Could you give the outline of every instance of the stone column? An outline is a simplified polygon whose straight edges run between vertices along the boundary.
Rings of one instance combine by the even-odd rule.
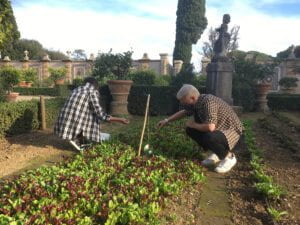
[[[9,57],[10,56],[5,56],[3,60],[4,64],[4,66],[9,66],[11,61]]]
[[[50,74],[49,73],[49,63],[51,60],[49,57],[49,55],[45,55],[41,61],[42,63],[42,73],[41,75],[42,81],[48,78]]]
[[[174,75],[177,75],[181,70],[183,63],[183,61],[181,60],[174,60],[173,63],[174,71]]]
[[[91,75],[93,70],[95,59],[95,57],[93,53],[91,53],[89,59],[87,60],[88,64],[87,72],[90,76]],[[86,74],[85,75],[86,77]]]
[[[139,65],[139,69],[142,70],[148,70],[149,68],[150,59],[149,58],[147,53],[144,53],[143,58],[139,60],[138,59]]]
[[[218,97],[219,97],[225,101],[230,105],[234,104],[233,103],[232,94],[232,76],[234,69],[233,65],[231,62],[217,61],[208,64],[207,69],[206,91],[208,94],[212,94]]]
[[[168,54],[166,53],[161,53],[160,56],[160,74],[163,75],[167,75],[169,73],[168,66],[169,62],[168,61]]]

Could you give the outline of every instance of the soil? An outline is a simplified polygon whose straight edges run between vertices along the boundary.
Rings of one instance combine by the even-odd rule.
[[[263,156],[266,174],[273,176],[275,183],[278,184],[287,191],[287,195],[280,201],[275,202],[271,201],[267,202],[256,192],[253,186],[254,180],[251,175],[251,169],[249,164],[250,154],[246,149],[245,145],[242,141],[236,154],[239,160],[237,165],[227,177],[228,178],[227,187],[231,197],[232,205],[232,217],[234,224],[245,224],[259,225],[278,224],[289,225],[300,224],[300,176],[299,151],[295,153],[281,147],[277,141],[258,125],[258,121],[254,125],[254,129],[257,145],[263,152]],[[296,141],[300,140],[300,134],[287,125],[269,115],[266,117],[271,120],[273,125],[280,127],[283,132]],[[268,204],[280,211],[287,211],[289,215],[283,216],[282,220],[278,222],[273,222],[267,212]],[[288,115],[295,123],[299,123],[299,117],[295,116],[295,114]],[[256,116],[256,119],[263,116]],[[247,118],[247,115],[243,117]]]
[[[249,164],[250,156],[242,140],[235,149],[238,162],[232,171],[225,175],[217,174],[208,170],[204,172],[208,178],[205,184],[194,187],[184,190],[182,194],[169,200],[167,205],[160,215],[163,221],[162,224],[174,224],[179,225],[183,224],[216,225],[234,224],[243,225],[262,225],[274,224],[267,212],[267,206],[266,202],[255,190],[253,186],[254,182]],[[52,134],[52,129],[44,131],[39,131],[21,135],[0,139],[0,178],[4,179],[20,173],[25,170],[37,168],[43,165],[52,165],[63,160],[67,157],[72,156],[78,153],[69,143],[58,138]],[[256,123],[254,129],[257,141],[257,145],[263,149],[263,155],[266,172],[274,177],[275,182],[279,184],[286,189],[288,194],[279,202],[271,202],[269,203],[277,209],[288,212],[288,215],[283,217],[283,220],[277,224],[289,225],[300,224],[300,167],[298,155],[300,150],[295,155],[290,151],[280,147],[279,143],[276,141]],[[300,134],[291,129],[286,125],[272,117],[273,124],[282,128],[288,136],[292,138],[296,141],[300,141]],[[103,132],[117,132],[125,127],[119,124],[104,126]],[[245,114],[243,118],[256,120],[267,115],[261,114]],[[294,114],[286,113],[285,115],[299,124],[299,112]],[[142,119],[137,117],[129,118],[132,122]]]

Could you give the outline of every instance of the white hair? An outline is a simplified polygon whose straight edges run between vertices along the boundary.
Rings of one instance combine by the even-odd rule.
[[[192,85],[188,84],[184,84],[178,92],[176,97],[177,97],[178,101],[179,100],[187,96],[193,95],[197,97],[200,95],[199,91]]]

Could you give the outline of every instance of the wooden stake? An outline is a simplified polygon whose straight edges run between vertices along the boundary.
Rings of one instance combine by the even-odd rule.
[[[141,153],[141,150],[143,141],[144,133],[147,121],[148,112],[149,110],[150,94],[148,94],[146,107],[145,112],[144,122],[142,131],[140,141],[138,153],[138,157],[140,157]]]
[[[46,122],[45,107],[45,103],[44,96],[40,96],[40,104],[41,120],[41,128],[42,130],[46,130]]]

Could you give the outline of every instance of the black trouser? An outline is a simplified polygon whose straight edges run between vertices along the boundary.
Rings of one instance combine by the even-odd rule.
[[[206,150],[210,150],[214,152],[221,160],[225,158],[229,151],[229,146],[227,140],[225,136],[221,131],[207,132],[201,132],[193,128],[186,127],[186,131],[187,135],[197,142],[200,146]]]

